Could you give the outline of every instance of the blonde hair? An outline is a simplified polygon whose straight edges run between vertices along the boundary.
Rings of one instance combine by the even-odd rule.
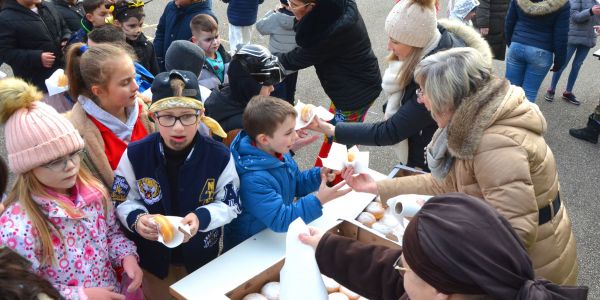
[[[63,238],[61,233],[44,214],[39,206],[33,199],[34,196],[51,199],[53,198],[46,190],[44,186],[35,176],[31,171],[18,175],[14,187],[8,195],[5,203],[6,207],[18,201],[24,209],[32,224],[33,230],[37,231],[39,242],[41,247],[40,251],[41,255],[40,263],[56,264],[56,257],[54,253],[54,246],[52,240],[53,235],[57,235],[62,244]],[[108,213],[112,208],[112,204],[109,200],[109,195],[102,184],[81,164],[77,177],[77,182],[79,182],[84,186],[89,186],[101,192],[102,196],[102,204],[104,208],[105,217],[108,218]],[[67,207],[61,207],[69,212],[73,212],[73,210]]]
[[[401,68],[397,75],[397,82],[400,88],[405,89],[414,79],[413,75],[416,68],[422,59],[424,48],[412,47],[412,50],[410,54],[402,63]],[[388,60],[393,61],[397,61],[398,59],[393,53],[389,53]]]
[[[465,99],[473,95],[483,86],[491,80],[491,68],[481,54],[476,50],[470,47],[459,47],[450,49],[436,53],[424,59],[419,64],[415,71],[415,80],[421,87],[431,103],[431,113],[437,115],[441,115],[446,112],[455,111]]]

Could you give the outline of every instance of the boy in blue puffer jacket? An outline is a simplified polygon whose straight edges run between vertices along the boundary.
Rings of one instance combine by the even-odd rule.
[[[212,16],[216,19],[216,17],[212,11],[212,0],[173,0],[167,4],[157,26],[155,37],[153,42],[160,70],[162,72],[166,71],[164,62],[166,51],[174,40],[191,40],[192,34],[189,24],[192,18],[198,14],[208,14]]]
[[[230,46],[230,51],[231,55],[234,55],[239,45],[249,44],[251,41],[253,25],[256,23],[258,10],[258,6],[263,3],[264,0],[221,0],[225,3],[228,3],[227,14],[229,23],[228,31],[228,35]]]
[[[278,98],[258,95],[252,98],[244,110],[243,119],[243,129],[231,144],[231,152],[235,160],[236,169],[240,178],[240,199],[242,203],[242,213],[231,223],[226,226],[225,241],[225,249],[229,249],[267,228],[277,232],[286,232],[290,223],[300,216],[307,224],[322,215],[322,204],[348,193],[350,189],[340,189],[346,182],[342,182],[332,187],[327,187],[327,182],[334,179],[334,174],[329,169],[316,167],[301,172],[289,152],[297,137],[295,129],[297,112],[290,104]]]

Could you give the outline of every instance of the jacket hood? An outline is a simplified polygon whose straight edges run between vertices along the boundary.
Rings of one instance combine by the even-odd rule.
[[[464,42],[466,46],[473,48],[479,52],[483,57],[490,67],[492,66],[493,56],[491,49],[489,45],[473,27],[468,26],[463,23],[459,21],[447,19],[438,19],[438,24],[449,32],[453,34]]]
[[[236,137],[230,146],[232,155],[235,158],[236,168],[240,176],[250,171],[254,171],[272,169],[282,167],[285,163],[258,148],[252,145],[252,140],[243,129]],[[285,154],[284,157],[289,155]]]
[[[513,86],[505,79],[493,76],[490,82],[480,89],[478,93],[464,100],[455,111],[448,128],[448,148],[452,156],[462,159],[472,159],[475,155],[481,139],[487,129],[493,126],[501,126],[521,128],[541,135],[545,133],[547,128],[546,121],[537,105],[528,101],[522,88]]]
[[[207,13],[206,10],[208,9],[210,10],[211,8],[209,4],[209,1],[199,1],[197,2],[191,4],[191,5],[184,7],[178,7],[172,2],[174,7],[178,12],[187,14],[196,13]]]
[[[547,15],[555,12],[561,9],[569,0],[546,0],[538,1],[534,2],[530,0],[516,0],[517,5],[528,15],[537,16]]]
[[[327,1],[318,1],[316,5],[311,12],[310,12],[295,24],[296,36],[296,41],[299,46],[306,48],[314,47],[335,33],[349,29],[358,21],[359,13],[356,4],[353,0],[329,0]]]

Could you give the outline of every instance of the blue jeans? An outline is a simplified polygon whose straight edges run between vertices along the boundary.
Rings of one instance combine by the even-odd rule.
[[[579,71],[586,57],[590,50],[590,48],[583,45],[571,45],[569,44],[567,48],[567,54],[565,64],[560,70],[554,73],[551,84],[550,90],[554,91],[562,73],[566,68],[573,55],[575,55],[569,75],[566,88],[565,90],[568,92],[572,92],[575,83],[578,76]]]
[[[506,61],[506,78],[514,85],[522,87],[528,100],[532,102],[536,101],[538,90],[541,85],[553,62],[553,53],[543,49],[518,43],[512,42],[508,50]]]

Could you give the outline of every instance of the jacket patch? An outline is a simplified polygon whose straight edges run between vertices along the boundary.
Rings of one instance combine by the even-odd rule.
[[[159,183],[153,178],[145,177],[137,180],[138,189],[140,194],[144,200],[144,202],[150,205],[154,204],[159,201],[160,201],[162,197],[161,190]]]
[[[214,178],[210,178],[205,181],[205,182],[204,186],[200,195],[200,197],[199,201],[201,206],[204,205],[210,204],[210,203],[214,202],[215,188],[215,180]]]
[[[238,191],[234,186],[232,182],[230,182],[224,187],[225,191],[225,197],[223,201],[224,202],[229,206],[233,208],[234,208],[236,213],[239,214],[241,213],[241,206],[240,199]]]
[[[216,245],[220,238],[220,229],[216,229],[208,232],[204,238],[203,243],[204,245],[202,246],[206,249],[211,248],[215,245]]]
[[[128,194],[130,190],[130,187],[127,181],[124,177],[119,175],[115,175],[115,176],[112,187],[111,193],[111,197],[113,201],[121,202],[125,201]]]

